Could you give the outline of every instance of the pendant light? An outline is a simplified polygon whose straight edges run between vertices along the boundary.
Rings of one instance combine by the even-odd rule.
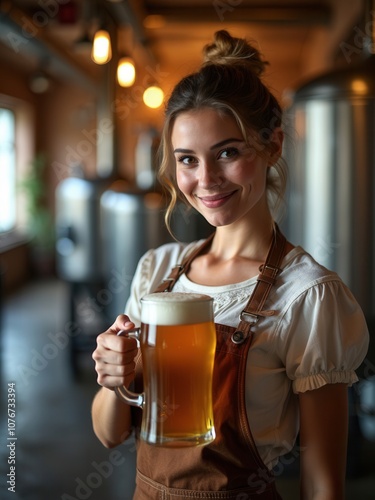
[[[49,90],[51,84],[50,80],[47,75],[43,72],[41,71],[37,71],[39,72],[34,73],[31,78],[29,82],[29,87],[32,92],[38,94],[43,94]]]
[[[112,52],[110,36],[108,31],[104,29],[99,29],[95,34],[93,42],[91,57],[95,63],[100,65],[108,63],[112,57]]]
[[[134,62],[132,58],[128,57],[121,57],[118,63],[117,72],[117,79],[120,86],[125,87],[129,87],[133,85],[135,81],[136,72]]]
[[[149,107],[154,109],[158,108],[162,105],[164,98],[164,93],[161,88],[155,85],[148,87],[145,91],[143,95],[143,100],[145,104]]]

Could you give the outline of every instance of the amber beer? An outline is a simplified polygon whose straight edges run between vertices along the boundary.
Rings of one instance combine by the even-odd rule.
[[[173,293],[156,293],[145,296],[141,301],[141,330],[139,336],[143,367],[144,393],[140,395],[130,394],[138,397],[137,402],[125,396],[127,403],[140,405],[143,409],[141,429],[141,439],[155,445],[174,447],[204,445],[212,441],[215,437],[212,402],[212,382],[216,337],[213,315],[212,298],[205,294]],[[124,387],[120,393],[129,393]]]
[[[151,443],[175,446],[205,444],[214,440],[214,429],[212,403],[212,377],[216,340],[216,336],[212,310],[212,299],[206,295],[174,293],[159,293],[150,295],[142,300],[142,319],[141,348],[144,374],[145,414],[142,423],[141,436]]]

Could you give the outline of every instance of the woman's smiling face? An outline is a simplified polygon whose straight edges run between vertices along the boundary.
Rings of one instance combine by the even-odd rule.
[[[266,180],[269,158],[267,154],[257,155],[254,148],[249,148],[244,139],[240,129],[234,118],[209,107],[182,113],[176,118],[172,131],[171,140],[176,162],[176,178],[179,189],[191,205],[206,218],[209,223],[216,227],[229,225],[243,219],[259,216],[264,216],[269,213],[266,198]]]

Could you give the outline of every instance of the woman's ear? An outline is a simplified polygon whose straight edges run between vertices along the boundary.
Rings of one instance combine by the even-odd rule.
[[[282,127],[278,127],[274,129],[270,138],[270,147],[269,162],[269,166],[271,166],[275,164],[279,159],[282,153],[282,149],[284,137],[284,133],[281,128]]]

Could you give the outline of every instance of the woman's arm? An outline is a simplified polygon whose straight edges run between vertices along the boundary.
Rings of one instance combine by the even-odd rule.
[[[102,387],[93,400],[92,413],[93,429],[100,441],[107,447],[114,447],[123,442],[131,434],[131,424],[130,407],[119,399],[114,392],[114,387],[122,385],[129,386],[133,379],[135,366],[134,359],[138,351],[135,339],[116,335],[121,330],[130,330],[135,326],[126,315],[120,315],[110,329],[98,336],[97,341],[97,347],[93,354],[98,382]]]
[[[348,396],[346,384],[328,384],[318,389],[299,394],[300,418],[301,471],[301,500],[344,500],[347,447],[348,423]]]
[[[109,448],[119,445],[129,437],[131,432],[131,426],[130,407],[124,403],[116,396],[115,392],[102,387],[93,399],[92,412],[93,428],[96,435],[103,445]]]

